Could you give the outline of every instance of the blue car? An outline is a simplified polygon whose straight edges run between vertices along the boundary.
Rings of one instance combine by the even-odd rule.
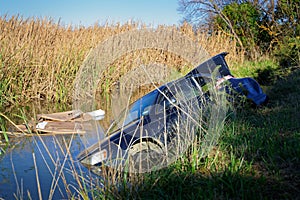
[[[106,138],[89,147],[78,156],[79,161],[85,165],[93,168],[94,172],[100,171],[102,166],[111,167],[118,170],[123,170],[133,172],[147,172],[164,167],[173,162],[188,148],[193,140],[197,131],[200,132],[199,127],[205,129],[207,123],[205,119],[209,117],[210,112],[209,107],[215,103],[214,99],[215,97],[212,90],[221,91],[225,91],[230,95],[232,90],[241,95],[246,96],[258,105],[264,103],[267,98],[256,81],[250,78],[237,79],[232,76],[225,60],[226,53],[222,53],[213,57],[201,64],[183,77],[174,81],[165,84],[148,93],[127,107],[111,124],[106,133]]]

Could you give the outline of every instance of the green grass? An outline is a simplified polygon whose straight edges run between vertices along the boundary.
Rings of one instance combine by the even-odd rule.
[[[254,108],[247,104],[239,108],[229,115],[225,125],[223,134],[218,144],[210,155],[203,159],[197,158],[199,143],[200,141],[196,141],[187,154],[169,167],[149,174],[140,175],[137,182],[123,184],[117,189],[112,188],[103,193],[103,197],[111,199],[117,198],[128,199],[295,199],[299,198],[300,188],[300,89],[300,68],[289,70],[264,63],[257,68],[241,69],[240,75],[265,78],[270,81],[262,84],[270,99],[266,107]],[[267,69],[273,69],[270,73],[260,73]]]

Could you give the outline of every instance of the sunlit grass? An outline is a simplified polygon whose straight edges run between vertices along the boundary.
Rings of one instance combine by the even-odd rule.
[[[198,157],[201,140],[196,140],[188,152],[180,159],[175,163],[167,168],[144,175],[140,184],[118,190],[116,197],[119,195],[126,198],[175,199],[250,199],[254,198],[263,199],[272,199],[276,198],[291,199],[297,198],[299,191],[299,180],[300,149],[298,144],[300,140],[299,101],[299,87],[295,87],[299,84],[299,69],[278,79],[275,77],[268,77],[277,79],[274,83],[265,88],[270,99],[269,104],[265,107],[257,108],[253,108],[248,104],[244,104],[244,107],[240,107],[228,117],[225,125],[225,129],[218,143],[208,156],[204,158]]]

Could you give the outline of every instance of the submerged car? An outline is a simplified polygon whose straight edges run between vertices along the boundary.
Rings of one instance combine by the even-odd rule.
[[[181,78],[163,85],[145,95],[127,107],[111,124],[106,133],[106,138],[89,147],[78,156],[78,160],[85,165],[95,167],[100,170],[100,166],[105,166],[132,172],[147,172],[152,170],[159,169],[175,161],[190,145],[194,138],[197,131],[199,132],[207,126],[205,119],[211,114],[209,108],[215,104],[214,95],[215,91],[225,91],[230,95],[232,90],[251,99],[256,104],[261,104],[266,100],[266,96],[262,91],[257,82],[251,78],[237,79],[232,76],[225,60],[226,53],[221,53],[204,62]]]

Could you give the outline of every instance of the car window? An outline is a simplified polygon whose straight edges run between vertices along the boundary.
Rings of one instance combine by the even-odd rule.
[[[202,93],[196,85],[192,83],[191,79],[187,78],[176,82],[174,82],[170,84],[165,88],[160,95],[159,102],[158,101],[159,107],[158,105],[156,109],[156,113],[164,112],[164,108],[166,109],[175,104],[179,104],[182,102],[186,102],[199,96],[201,96]]]
[[[169,88],[168,86],[162,91],[161,91],[159,96],[156,108],[156,113],[160,113],[164,111],[164,108],[168,108],[169,107],[173,104],[176,103],[176,99],[175,94],[176,96],[176,90],[174,90],[174,86],[170,86]]]
[[[111,125],[108,131],[110,133],[114,132],[120,128],[128,125],[138,120],[143,116],[147,115],[149,113],[149,109],[154,105],[157,100],[157,97],[159,93],[159,91],[155,90],[147,94],[133,103],[127,108],[124,109],[118,117],[114,121]]]
[[[192,80],[193,78],[200,87],[206,84],[206,82],[204,78],[200,76],[194,76],[193,75]]]
[[[185,78],[187,79],[184,79],[177,84],[176,89],[176,97],[177,101],[184,101],[182,102],[188,101],[201,95],[203,93],[199,89],[193,82],[190,78]]]

